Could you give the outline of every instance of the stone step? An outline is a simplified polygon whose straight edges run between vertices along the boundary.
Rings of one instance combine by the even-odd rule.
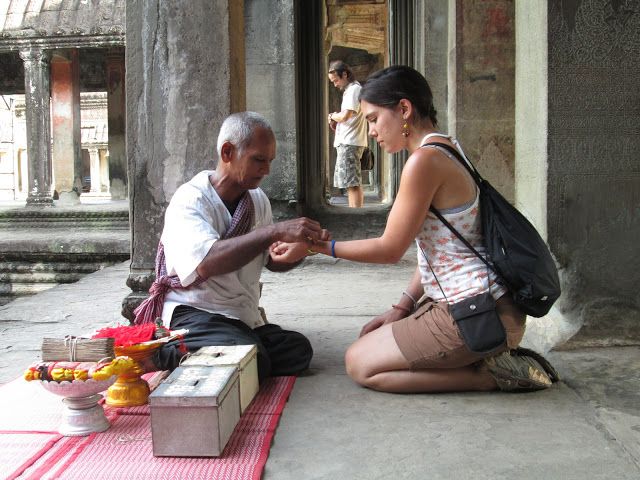
[[[50,283],[54,284],[63,283],[74,283],[87,274],[98,270],[101,268],[93,268],[95,269],[75,272],[58,272],[54,271],[48,272],[33,272],[11,273],[0,273],[0,290],[6,285],[10,286],[21,285],[32,285],[42,283]]]
[[[41,282],[31,283],[27,282],[23,283],[0,283],[0,294],[13,298],[33,295],[49,289],[61,283],[74,283],[80,279],[80,277],[70,282]]]
[[[98,260],[89,258],[84,258],[77,262],[61,261],[51,261],[50,256],[47,262],[35,262],[26,260],[4,261],[0,262],[0,305],[4,305],[17,298],[34,295],[60,284],[67,284],[76,282],[86,275],[122,261],[123,255],[107,257]]]
[[[58,285],[76,282],[86,275],[111,265],[127,260],[130,256],[129,201],[116,201],[102,204],[82,205],[73,207],[56,205],[44,208],[20,207],[0,208],[0,306],[18,297],[33,295]]]
[[[21,210],[8,210],[0,211],[0,228],[74,228],[78,227],[96,229],[125,230],[129,230],[129,216],[128,211],[57,211],[53,209],[49,209],[31,210],[23,209]]]
[[[2,261],[0,264],[0,275],[44,274],[51,273],[76,273],[85,274],[94,272],[114,262],[97,262],[93,261],[81,262],[24,262],[10,262]]]

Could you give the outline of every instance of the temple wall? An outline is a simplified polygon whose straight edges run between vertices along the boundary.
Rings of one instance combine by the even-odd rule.
[[[640,48],[640,7],[599,0],[578,0],[560,3],[521,2],[517,4],[516,19],[518,26],[516,84],[516,184],[517,204],[546,236],[550,247],[559,264],[563,293],[559,301],[546,318],[528,321],[526,338],[536,348],[544,350],[563,343],[577,333],[565,346],[632,344],[639,342],[640,306],[637,295],[640,266],[637,243],[640,232],[640,173],[637,153],[640,149]]]
[[[216,143],[218,130],[223,120],[232,112],[245,110],[244,26],[242,4],[233,0],[192,0],[187,10],[178,0],[159,0],[144,2],[127,0],[126,31],[127,153],[129,173],[129,189],[132,230],[132,262],[128,284],[134,292],[124,301],[123,314],[131,318],[131,311],[145,296],[153,278],[156,251],[162,227],[165,208],[178,187],[203,169],[213,169],[217,161]]]
[[[514,199],[514,182],[515,160],[514,140],[515,134],[514,111],[515,89],[515,29],[513,0],[489,0],[481,2],[458,0],[450,0],[449,86],[448,119],[449,132],[458,138],[467,154],[475,163],[482,174],[509,200]]]
[[[640,282],[640,258],[638,246],[640,235],[640,96],[640,4],[632,2],[613,2],[602,0],[579,0],[572,2],[549,2],[548,13],[549,56],[548,79],[548,240],[565,271],[564,309],[578,316],[584,325],[578,337],[613,335],[621,340],[640,323],[640,302],[636,291]]]
[[[294,6],[292,0],[246,0],[245,5],[245,30],[247,93],[247,109],[259,112],[267,118],[273,127],[277,142],[277,156],[272,166],[270,175],[266,177],[261,186],[272,201],[288,201],[297,199],[298,168],[296,157],[296,102]]]

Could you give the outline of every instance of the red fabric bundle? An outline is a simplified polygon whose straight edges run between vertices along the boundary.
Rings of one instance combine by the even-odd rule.
[[[156,327],[154,323],[146,323],[144,324],[130,326],[126,325],[119,325],[115,327],[108,327],[98,330],[91,338],[114,338],[114,346],[128,346],[152,340],[154,339],[154,334]]]

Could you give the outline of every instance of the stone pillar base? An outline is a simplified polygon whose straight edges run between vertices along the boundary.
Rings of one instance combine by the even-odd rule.
[[[155,273],[152,271],[137,271],[129,274],[126,283],[129,288],[133,291],[123,299],[122,304],[121,315],[133,323],[134,317],[133,311],[148,297],[148,292],[155,278]]]
[[[27,196],[26,205],[29,206],[33,206],[42,207],[53,206],[53,197],[50,195],[41,195],[35,194]]]
[[[70,191],[66,192],[59,192],[58,205],[71,206],[80,204],[79,194],[75,191]]]
[[[148,292],[132,292],[123,299],[122,304],[121,313],[124,318],[127,318],[132,325],[135,317],[133,312],[148,296]]]
[[[112,200],[122,200],[127,198],[127,186],[122,180],[118,179],[112,179],[110,187],[110,191]]]

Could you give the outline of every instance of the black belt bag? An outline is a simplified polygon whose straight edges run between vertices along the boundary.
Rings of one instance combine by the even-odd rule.
[[[457,325],[464,341],[469,350],[475,353],[487,354],[500,349],[506,342],[506,333],[501,320],[496,310],[495,300],[489,292],[486,292],[450,305],[449,310]]]

